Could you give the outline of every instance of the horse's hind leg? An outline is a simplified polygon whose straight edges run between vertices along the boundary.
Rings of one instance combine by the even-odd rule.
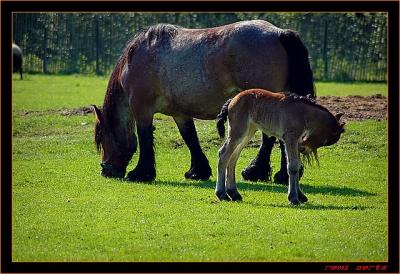
[[[130,171],[127,176],[128,180],[133,181],[153,181],[156,175],[155,164],[154,141],[153,134],[152,115],[151,118],[147,117],[146,119],[136,119],[137,127],[137,132],[139,141],[140,153],[138,163],[134,170]]]
[[[182,137],[189,149],[191,154],[191,165],[189,170],[185,174],[185,178],[199,180],[207,180],[211,175],[211,168],[208,161],[201,148],[199,142],[194,122],[192,118],[186,117],[173,117],[178,127],[180,133]]]
[[[262,143],[259,149],[258,153],[256,157],[249,165],[249,166],[242,171],[242,175],[245,180],[256,181],[260,180],[263,181],[269,181],[271,175],[270,158],[271,152],[275,142],[276,138],[274,137],[269,137],[263,133],[262,136]]]

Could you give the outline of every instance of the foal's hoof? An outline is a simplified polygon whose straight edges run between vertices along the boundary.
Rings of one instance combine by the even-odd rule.
[[[245,180],[254,181],[254,182],[259,181],[269,181],[270,179],[270,170],[266,169],[268,168],[263,168],[259,166],[255,165],[250,165],[242,171],[242,176]]]
[[[227,194],[226,192],[220,191],[216,191],[216,195],[220,201],[231,201],[231,199]]]
[[[238,189],[230,190],[228,188],[227,193],[230,197],[231,197],[232,201],[242,201],[242,197],[237,190]]]
[[[134,169],[128,173],[127,178],[128,181],[137,182],[147,182],[152,181],[155,179],[156,175],[155,171],[145,171]]]
[[[212,174],[211,169],[208,165],[207,167],[198,168],[194,167],[190,168],[184,175],[186,179],[199,180],[208,180]]]

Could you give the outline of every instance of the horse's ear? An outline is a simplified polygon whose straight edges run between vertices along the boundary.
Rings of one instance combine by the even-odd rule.
[[[345,114],[341,112],[342,113],[337,113],[335,116],[336,120],[339,121],[340,121],[340,118]]]
[[[102,114],[100,109],[99,109],[94,105],[92,105],[90,106],[95,115],[96,119],[96,121],[100,124],[102,124],[103,120]]]

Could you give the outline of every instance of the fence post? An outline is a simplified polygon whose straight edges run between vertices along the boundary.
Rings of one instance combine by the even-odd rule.
[[[323,52],[324,70],[324,80],[326,81],[328,78],[328,60],[327,47],[328,37],[327,39],[328,33],[328,24],[327,20],[325,20],[324,25],[324,37]]]
[[[96,48],[96,74],[99,75],[100,73],[99,55],[100,53],[100,44],[99,29],[99,25],[98,14],[95,14],[95,30]]]

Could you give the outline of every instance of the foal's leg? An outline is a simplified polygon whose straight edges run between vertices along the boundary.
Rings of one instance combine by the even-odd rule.
[[[235,176],[235,170],[236,164],[241,152],[243,149],[251,139],[254,136],[255,130],[250,130],[243,139],[241,143],[237,146],[230,158],[227,168],[227,172],[226,176],[227,176],[225,185],[227,194],[231,197],[232,201],[241,201],[242,197],[238,191],[237,188]]]
[[[278,184],[281,184],[288,185],[289,179],[287,168],[287,162],[286,158],[285,147],[284,142],[280,140],[279,142],[281,151],[281,164],[280,169],[274,176],[274,182]],[[304,171],[304,168],[302,164],[300,166],[299,177],[299,181],[302,176]]]
[[[303,193],[300,187],[300,181],[298,178],[297,188],[297,192],[299,197],[299,201],[302,203],[304,203],[308,201],[308,200],[307,196]],[[302,167],[301,165],[300,169],[301,171],[301,167]]]
[[[133,181],[153,181],[156,175],[155,165],[154,144],[152,119],[152,115],[151,118],[147,117],[147,119],[137,119],[137,132],[139,141],[140,153],[138,163],[134,170],[130,171],[127,176],[128,180]]]
[[[225,184],[227,172],[227,166],[232,154],[236,148],[238,144],[239,143],[234,141],[229,137],[228,137],[225,142],[223,146],[221,147],[219,151],[218,171],[218,176],[216,184],[215,193],[217,197],[221,200],[225,200],[228,201],[232,200],[228,196],[226,191]]]
[[[258,153],[256,157],[249,165],[249,166],[242,171],[242,175],[245,180],[256,181],[260,180],[263,181],[269,181],[271,176],[270,155],[276,139],[275,137],[269,137],[263,133],[262,136],[262,143],[259,149]]]
[[[211,169],[209,163],[200,146],[196,131],[195,125],[193,119],[188,117],[173,117],[178,127],[180,133],[182,137],[189,149],[191,154],[191,165],[189,170],[185,174],[185,178],[199,180],[207,180],[211,175]]]
[[[290,138],[285,139],[285,143],[287,158],[287,168],[289,176],[288,199],[291,204],[296,205],[300,204],[299,192],[298,194],[299,186],[299,175],[300,163],[297,139],[288,137]]]
[[[228,196],[226,187],[231,191],[231,195],[232,199],[237,200],[241,200],[241,195],[237,192],[238,196],[235,196],[236,184],[234,174],[235,169],[234,164],[236,164],[237,159],[240,153],[241,149],[238,149],[243,140],[246,138],[249,133],[249,128],[248,119],[247,115],[240,115],[240,113],[235,113],[231,119],[229,119],[229,123],[228,136],[223,146],[219,151],[218,172],[218,176],[215,193],[220,200],[231,200]],[[252,130],[252,134],[254,134],[255,130]],[[233,156],[233,155],[236,151],[238,153]],[[229,170],[227,168],[229,164]],[[249,141],[247,139],[246,143]],[[229,181],[226,183],[227,179]]]

